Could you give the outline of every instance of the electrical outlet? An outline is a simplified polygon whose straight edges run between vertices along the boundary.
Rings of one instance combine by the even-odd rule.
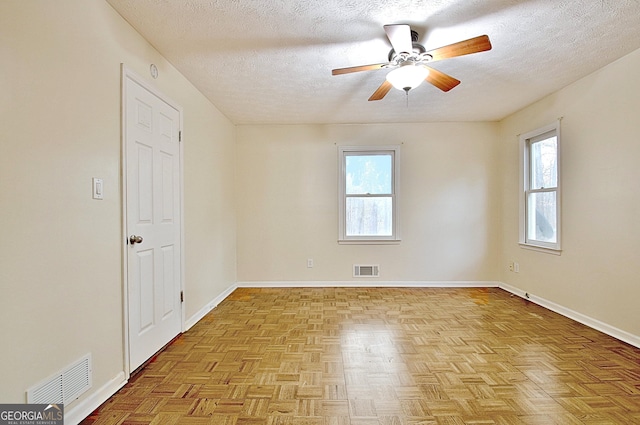
[[[314,260],[312,259],[307,259],[307,268],[313,268],[314,266]]]
[[[517,273],[519,273],[520,269],[519,267],[519,263],[515,262],[514,264],[514,268],[513,272],[514,271]]]

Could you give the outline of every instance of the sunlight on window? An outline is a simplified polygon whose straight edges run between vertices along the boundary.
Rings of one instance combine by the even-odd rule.
[[[551,188],[557,186],[557,139],[556,136],[537,142],[531,144],[531,189]]]
[[[534,240],[553,243],[557,241],[556,234],[556,192],[530,192],[528,202],[528,215],[529,219],[528,234],[529,238]],[[530,150],[530,167],[531,177],[530,190],[556,189],[557,184],[557,138],[554,136],[546,139],[531,143]]]
[[[561,229],[561,199],[560,188],[561,184],[560,161],[560,121],[519,136],[521,157],[522,187],[520,198],[520,219],[519,242],[524,246],[560,251]]]
[[[364,236],[392,236],[392,205],[391,198],[370,198],[348,197],[346,201],[347,236],[353,236],[357,235]]]
[[[388,154],[374,155],[347,155],[345,159],[346,171],[346,236],[392,236],[393,209],[392,204],[392,155]]]
[[[388,154],[384,155],[346,155],[346,194],[351,195],[374,194],[391,194],[392,188],[392,180],[391,176],[392,170],[392,156]]]

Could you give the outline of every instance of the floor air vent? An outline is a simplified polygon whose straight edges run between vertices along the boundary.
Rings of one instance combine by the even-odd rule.
[[[91,378],[92,373],[91,362],[91,357],[89,353],[87,355],[61,372],[40,383],[27,390],[27,403],[36,404],[66,404],[74,400],[91,387],[92,383]]]
[[[379,277],[379,265],[353,265],[353,277]]]

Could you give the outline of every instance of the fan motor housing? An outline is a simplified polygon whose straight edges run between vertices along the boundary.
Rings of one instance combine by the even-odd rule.
[[[417,56],[426,52],[426,51],[425,47],[420,44],[416,42],[412,42],[413,51],[410,56],[412,57]],[[396,52],[394,49],[391,49],[388,56],[388,59],[390,62],[394,60],[398,54]]]

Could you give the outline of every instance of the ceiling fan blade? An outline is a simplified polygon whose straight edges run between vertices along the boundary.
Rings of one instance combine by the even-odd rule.
[[[447,92],[457,86],[460,82],[460,81],[442,72],[432,68],[426,67],[429,71],[429,75],[427,76],[425,80],[441,90]]]
[[[405,24],[396,24],[394,25],[384,25],[384,29],[389,40],[393,48],[396,53],[403,53],[401,52],[412,53],[413,51],[411,33],[410,26]]]
[[[426,52],[429,55],[433,57],[432,61],[435,61],[460,56],[490,50],[492,47],[488,35],[484,35],[459,42]]]
[[[376,64],[366,65],[351,67],[336,69],[332,69],[332,75],[339,75],[363,71],[374,70],[379,69],[389,64],[387,63],[382,63],[380,64]]]
[[[380,100],[385,97],[385,95],[389,92],[392,87],[392,84],[386,80],[384,80],[384,81],[379,87],[371,96],[368,100],[371,101]]]

